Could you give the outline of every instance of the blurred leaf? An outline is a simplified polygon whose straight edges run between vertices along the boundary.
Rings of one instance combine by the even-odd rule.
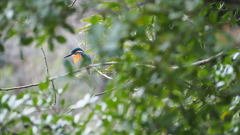
[[[12,108],[14,105],[16,101],[16,95],[12,95],[12,97],[11,95],[8,101],[9,108],[10,106]]]
[[[34,106],[37,106],[38,98],[37,97],[33,97],[32,100]]]
[[[64,66],[69,73],[69,76],[73,76],[74,75],[73,70],[72,64],[67,60],[64,60]]]
[[[31,107],[31,108],[24,108],[24,110],[22,111],[22,115],[30,115],[32,113],[36,111],[36,108],[35,107]],[[35,100],[34,102],[36,102]],[[36,100],[36,99],[33,99]],[[35,103],[34,103],[35,104]],[[37,103],[36,104],[37,104]],[[36,106],[36,105],[35,105]]]
[[[29,117],[25,116],[21,116],[21,118],[22,122],[31,123],[31,121]]]
[[[82,32],[80,31],[87,32],[91,26],[89,24],[88,26],[81,28],[80,28],[74,31],[78,32]]]
[[[115,68],[115,66],[113,65],[111,65],[107,68],[106,68],[104,72],[106,72],[106,73],[114,70]]]
[[[100,10],[101,8],[106,9],[115,9],[115,10],[120,8],[121,7],[120,3],[116,2],[101,2],[101,4],[99,6]]]
[[[75,105],[70,106],[71,109],[75,109],[82,108],[88,104],[90,100],[90,95],[88,92],[84,97],[84,98],[79,100]]]
[[[37,44],[36,45],[37,47],[42,46],[43,42],[47,39],[47,35],[41,35],[43,36],[39,36],[37,39]]]
[[[18,99],[18,101],[17,99],[12,107],[13,108],[15,109],[16,108],[23,104],[25,100],[23,99]]]
[[[30,45],[32,43],[33,39],[33,37],[28,37],[22,36],[21,39],[21,44],[24,45]]]
[[[209,74],[209,72],[208,71],[203,69],[204,70],[200,70],[198,73],[198,77],[201,78],[206,78]]]
[[[102,21],[102,17],[98,16],[100,15],[95,14],[93,15],[89,18],[83,19],[82,22],[87,22],[93,24],[100,23]]]
[[[148,4],[144,7],[144,11],[148,13],[154,13],[152,14],[159,13],[161,11],[161,7],[160,7],[155,4]]]
[[[3,44],[0,43],[0,52],[4,52],[5,49],[4,48]]]
[[[2,103],[1,106],[2,108],[6,108],[6,109],[10,110],[10,108],[8,104],[6,103]]]
[[[62,107],[63,106],[65,105],[65,100],[63,98],[60,103]]]
[[[68,89],[69,85],[70,84],[66,84],[63,89],[63,93]]]
[[[73,122],[73,117],[69,116],[64,116],[63,118],[68,121],[71,122]]]
[[[48,77],[47,77],[45,82],[43,82],[38,85],[40,90],[42,90],[42,91],[47,89],[49,85],[50,81]]]
[[[54,49],[54,45],[51,37],[48,41],[48,46],[51,51],[55,50]]]
[[[59,43],[65,43],[66,41],[66,39],[62,36],[57,36],[56,38]]]
[[[64,23],[62,24],[63,28],[64,28],[70,32],[70,33],[74,34],[75,32],[73,28],[71,27],[73,26],[68,25],[70,24]]]
[[[21,60],[24,60],[24,55],[21,49],[20,52],[20,56]]]

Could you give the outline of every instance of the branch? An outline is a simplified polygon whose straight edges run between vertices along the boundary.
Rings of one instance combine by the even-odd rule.
[[[100,74],[108,79],[110,79],[110,80],[114,78],[108,76],[97,69],[98,68],[92,67],[94,69]]]
[[[38,86],[40,83],[32,83],[34,84],[30,84],[22,86],[7,88],[0,88],[0,91],[6,91],[15,90],[27,88]],[[87,67],[90,68],[97,67],[105,65],[110,65],[117,64],[117,62],[105,62],[107,63],[92,64]],[[48,79],[51,81],[52,81],[61,77],[63,77],[68,75],[71,73],[67,73],[60,75],[59,75]],[[73,71],[73,73],[76,73],[81,72],[81,69],[80,69]]]
[[[142,12],[141,8],[138,2],[136,2],[136,4],[140,12]]]
[[[172,106],[175,107],[181,107],[191,105],[195,103],[198,103],[202,101],[200,100],[195,100],[197,101],[192,101],[192,102],[180,105],[176,106]]]
[[[203,65],[209,63],[213,60],[217,58],[218,57],[225,55],[223,54],[225,53],[221,52],[216,55],[206,59],[195,62],[189,65],[190,66],[198,66]],[[36,86],[37,86],[41,83],[33,83],[35,84],[31,84],[17,87],[7,88],[0,88],[0,91],[4,91],[15,90],[19,89],[28,88]],[[105,62],[107,63],[92,64],[87,67],[87,68],[91,68],[105,65],[111,65],[119,63],[117,62]],[[49,79],[51,81],[59,78],[62,77],[69,75],[71,73],[64,73],[66,74],[56,76]],[[170,68],[174,69],[178,69],[180,67],[178,66],[173,66]],[[77,69],[79,70],[76,70],[72,73],[77,73],[81,71],[81,69]],[[157,68],[151,65],[144,65],[151,68]]]
[[[223,55],[225,53],[221,52],[216,55],[206,59],[192,63],[191,65],[194,66],[198,66],[203,65],[208,63],[214,59]]]
[[[70,5],[67,7],[71,7],[75,4],[76,0],[74,0],[71,5]]]
[[[200,106],[193,111],[196,111],[206,105],[208,102],[203,103],[201,106]],[[180,118],[173,122],[175,123],[179,122],[181,120],[186,117],[186,115]]]
[[[190,64],[190,66],[199,66],[204,65],[211,62],[212,61],[217,58],[224,55],[224,54],[225,53],[221,52],[216,55],[209,58],[198,61]],[[180,67],[178,66],[173,66],[170,68],[174,69],[178,69]]]
[[[97,96],[103,95],[104,94],[108,92],[109,91],[105,91],[94,95],[94,97]]]
[[[50,76],[49,70],[48,66],[46,56],[44,51],[41,45],[41,48],[44,58],[46,69],[46,71],[49,78]],[[51,80],[51,82],[54,94],[54,106],[56,103],[56,94],[55,89],[56,91],[55,86],[53,80]]]

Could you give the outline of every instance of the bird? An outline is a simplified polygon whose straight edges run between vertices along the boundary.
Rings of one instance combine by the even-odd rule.
[[[80,68],[81,67],[85,67],[90,65],[91,63],[92,65],[92,61],[89,55],[84,53],[83,49],[79,48],[76,48],[72,50],[70,54],[67,55],[63,58],[65,58],[69,57],[73,55],[73,62],[76,66]],[[90,74],[90,69],[88,68],[86,68],[87,72]]]

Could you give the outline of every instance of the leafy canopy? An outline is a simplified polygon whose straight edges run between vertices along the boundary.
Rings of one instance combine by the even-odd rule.
[[[29,116],[38,106],[47,107],[52,100],[48,101],[38,93],[34,95],[33,92],[23,92],[17,95],[0,94],[1,104],[2,131],[6,133],[15,128],[19,129],[19,123],[23,122],[26,127],[18,132],[33,134],[37,133],[86,134],[211,134],[239,134],[239,86],[239,59],[235,57],[238,52],[236,47],[239,43],[235,37],[239,36],[231,31],[239,30],[239,11],[230,5],[217,2],[210,3],[198,0],[180,0],[176,1],[164,0],[148,1],[129,0],[120,2],[106,1],[88,1],[81,4],[83,12],[90,10],[97,12],[81,21],[89,23],[86,27],[77,29],[76,32],[83,32],[87,34],[87,42],[97,54],[96,61],[101,62],[115,61],[119,62],[102,71],[106,73],[114,71],[112,79],[107,82],[106,92],[100,100],[87,94],[74,105],[68,106],[62,101],[62,109],[83,110],[75,113],[43,113],[39,116]],[[65,38],[60,36],[55,33],[56,26],[61,26],[73,33],[72,28],[65,22],[68,15],[78,12],[72,7],[68,8],[64,1],[58,0],[51,1],[7,2],[2,3],[0,9],[4,11],[0,16],[3,21],[1,26],[2,42],[17,34],[21,45],[27,45],[34,41],[40,46],[46,39],[49,44],[50,49],[54,51],[53,38],[61,43],[65,43]],[[39,86],[41,93],[47,93],[49,81]],[[192,63],[206,58],[206,62],[196,66]],[[69,92],[67,84],[60,92]],[[210,58],[222,52],[218,57]],[[0,50],[4,50],[2,44]],[[25,103],[29,103],[26,107]]]

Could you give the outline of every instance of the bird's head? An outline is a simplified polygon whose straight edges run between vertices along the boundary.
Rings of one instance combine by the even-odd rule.
[[[67,55],[63,58],[66,58],[76,54],[77,53],[85,52],[80,48],[76,48],[72,50],[70,54]]]

